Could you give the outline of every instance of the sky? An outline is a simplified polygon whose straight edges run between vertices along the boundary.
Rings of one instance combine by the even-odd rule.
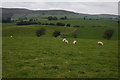
[[[41,2],[31,1],[32,2],[28,1],[24,2],[24,1],[17,2],[13,1],[15,0],[9,1],[4,0],[4,2],[2,2],[2,6],[0,6],[0,7],[9,8],[23,8],[33,10],[64,10],[73,11],[79,13],[94,14],[113,14],[117,15],[118,13],[118,2],[116,1],[117,2],[109,1],[111,2],[105,1],[107,2],[102,1],[104,2],[95,1],[87,2],[89,1],[84,2],[80,1],[82,2],[70,2],[72,1],[66,2],[56,2],[40,1]]]

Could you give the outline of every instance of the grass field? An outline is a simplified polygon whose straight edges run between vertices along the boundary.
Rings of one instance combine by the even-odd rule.
[[[85,27],[81,28],[77,28],[77,30],[73,27],[67,28],[69,27],[53,26],[32,25],[22,26],[17,26],[13,23],[9,23],[3,24],[3,40],[2,44],[3,54],[3,78],[118,78],[118,37],[117,33],[118,35],[117,29],[118,31],[117,23],[113,21],[101,21],[97,20],[99,21],[83,21],[79,21],[75,24],[80,24],[80,25]],[[65,44],[62,42],[62,38],[55,38],[50,36],[52,36],[52,32],[57,29],[61,31],[62,33],[67,34],[67,39],[69,40],[69,44]],[[115,32],[116,31],[111,40],[106,40],[102,38],[103,32],[108,29],[115,29]],[[41,27],[47,28],[46,29],[46,34],[40,37],[36,37],[35,35],[35,31]],[[76,31],[78,38],[72,38],[70,34],[74,31]],[[99,40],[103,41],[104,45],[102,46],[96,45]],[[76,23],[73,21],[65,20],[64,24],[65,23],[70,23],[73,25]],[[77,40],[77,45],[73,45],[72,42],[73,40]],[[44,19],[43,22],[47,22]],[[91,27],[93,26],[98,26],[96,27]],[[9,36],[13,35],[13,37]],[[100,26],[102,27],[97,27]]]
[[[16,27],[15,23],[11,23],[3,24],[3,36],[12,36],[10,35],[17,36],[24,36],[28,37],[29,35],[29,37],[34,36],[32,37],[36,36],[35,33],[35,32],[38,28],[42,27],[46,28],[46,34],[43,36],[50,37],[52,36],[52,32],[55,30],[57,30],[61,31],[62,34],[66,34],[67,37],[72,38],[73,38],[72,34],[73,34],[75,30],[75,32],[77,35],[77,37],[83,39],[83,38],[86,39],[103,39],[103,35],[106,30],[111,29],[115,30],[115,32],[112,38],[113,40],[117,40],[118,38],[118,29],[117,25],[118,26],[117,22],[113,21],[105,20],[56,20],[58,21],[54,20],[56,21],[52,20],[54,21],[44,20],[40,20],[40,22],[45,23],[53,23],[62,22],[68,24],[66,23],[70,23],[72,25],[70,26],[79,25],[82,27],[75,29],[77,28],[71,27],[64,27],[60,26],[62,27],[54,26],[49,26],[33,25],[17,26]]]
[[[23,78],[29,77],[45,78],[43,77],[50,78],[59,78],[63,77],[72,78],[82,78],[86,77],[91,78],[116,78],[118,73],[117,74],[118,68],[118,62],[117,56],[118,56],[117,52],[118,50],[117,43],[118,45],[117,41],[113,40],[110,41],[104,40],[104,46],[100,46],[96,45],[96,44],[98,40],[81,39],[77,39],[78,43],[77,45],[72,45],[71,43],[67,45],[62,43],[61,41],[62,39],[57,38],[41,37],[43,38],[23,37],[18,37],[12,38],[8,37],[4,37],[3,40],[3,77],[16,78],[24,77]],[[67,39],[71,42],[75,39]]]

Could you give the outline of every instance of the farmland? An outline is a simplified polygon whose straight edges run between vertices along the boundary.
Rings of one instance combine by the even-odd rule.
[[[65,27],[54,26],[38,25],[30,25],[16,26],[15,23],[10,23],[4,24],[3,22],[3,36],[8,36],[12,35],[17,36],[27,36],[25,37],[29,36],[36,37],[35,32],[38,28],[42,27],[46,28],[47,31],[45,35],[42,36],[50,37],[52,36],[52,32],[55,30],[60,30],[62,34],[66,34],[67,37],[72,37],[71,35],[74,30],[77,30],[75,31],[78,36],[78,38],[94,39],[103,39],[103,35],[106,30],[111,29],[115,30],[115,34],[113,35],[112,39],[117,40],[118,38],[118,27],[117,27],[118,25],[116,21],[104,20],[55,20],[51,21],[47,20],[41,20],[38,22],[45,23],[51,23],[64,22],[66,24],[70,23],[72,27]],[[74,28],[73,26],[76,25],[80,25],[80,28]],[[30,32],[29,33],[29,34],[26,33]]]
[[[39,22],[46,23],[54,23],[59,22],[66,23],[66,24],[70,23],[72,27],[59,26],[39,25],[38,24],[34,25],[15,25],[15,23],[3,23],[3,35],[3,41],[2,46],[3,52],[3,78],[118,78],[118,28],[117,23],[116,21],[106,20],[54,20],[48,21],[50,20],[41,19],[43,20],[39,20]],[[54,30],[59,30],[63,34],[65,34],[69,42],[69,44],[64,44],[62,41],[63,38],[56,38],[52,36],[52,34]],[[108,29],[114,29],[115,31],[114,35],[112,36],[111,40],[107,40],[103,38],[103,33]],[[46,29],[46,34],[39,37],[37,37],[35,33],[37,29],[41,28],[42,27]],[[99,40],[104,42],[103,46],[96,45]],[[74,31],[77,35],[77,38],[73,38],[72,34]],[[77,40],[77,45],[73,45],[72,42],[73,40]],[[73,27],[75,25],[79,25],[82,27],[77,28]],[[14,37],[9,37],[12,35]]]

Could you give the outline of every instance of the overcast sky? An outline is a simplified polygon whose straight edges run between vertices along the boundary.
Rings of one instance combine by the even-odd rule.
[[[80,13],[95,14],[118,14],[118,2],[3,2],[2,5],[2,7],[7,8],[24,8],[34,10],[59,10],[57,9],[61,10],[65,10],[72,11]]]

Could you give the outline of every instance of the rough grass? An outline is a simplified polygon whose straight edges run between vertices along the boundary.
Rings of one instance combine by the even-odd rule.
[[[72,42],[74,39],[72,38],[68,38],[69,42],[67,45],[63,43],[61,38],[43,37],[37,38],[39,37],[11,37],[13,38],[7,37],[3,37],[3,78],[117,78],[118,76],[118,45],[117,47],[118,42],[115,40],[103,40],[104,44],[104,46],[99,46],[96,44],[98,40],[88,39],[76,39],[78,41],[77,45],[73,45]]]
[[[75,28],[71,27],[70,28],[57,26],[48,26],[34,25],[16,26],[15,23],[7,23],[3,24],[3,34],[2,45],[3,67],[3,78],[118,78],[118,39],[117,41],[118,35],[117,37],[118,33],[117,23],[114,21],[110,21],[102,20],[104,21],[96,20],[98,21],[86,20],[85,21],[79,20],[58,20],[61,22],[67,23],[71,23],[72,25],[79,24],[84,27],[79,28]],[[69,42],[68,46],[67,44],[62,43],[62,38],[57,38],[51,37],[52,33],[55,30],[60,30],[63,34],[67,34],[67,38]],[[112,40],[103,40],[102,36],[104,31],[111,28],[116,30],[114,31],[116,31],[112,38]],[[40,37],[36,37],[35,35],[35,31],[39,28],[40,28],[42,27],[46,28],[46,34]],[[104,42],[104,46],[98,46],[97,43],[98,39]],[[74,30],[76,34],[77,33],[78,38],[72,38],[71,34],[74,33]],[[73,40],[77,40],[77,45],[73,45],[72,42]],[[44,23],[48,20],[43,20]],[[13,36],[12,38],[9,36]]]
[[[115,21],[105,20],[40,20],[40,22],[45,23],[51,23],[62,22],[68,24],[66,23],[70,23],[72,25],[70,26],[76,25],[80,25],[80,28],[69,27],[61,26],[50,26],[36,25],[32,25],[18,26],[14,24],[16,23],[9,23],[3,24],[3,36],[12,36],[10,35],[17,36],[24,36],[28,37],[29,35],[29,37],[36,36],[35,33],[38,28],[42,27],[46,28],[46,34],[43,36],[50,37],[51,37],[54,30],[58,30],[62,32],[61,33],[66,35],[66,37],[73,38],[73,33],[76,33],[78,38],[85,39],[103,39],[103,35],[106,30],[111,29],[115,30],[115,33],[113,35],[112,40],[117,40],[118,38],[118,25]]]
[[[60,22],[68,24],[71,24],[71,26],[78,25],[85,27],[88,27],[96,26],[100,27],[98,26],[109,27],[117,27],[118,26],[117,21],[107,20],[78,20],[80,19],[72,20],[52,20],[43,19],[39,20],[39,22],[44,23],[55,23]]]
[[[64,27],[52,26],[48,26],[34,25],[24,25],[26,26],[22,26],[10,27],[3,28],[3,36],[12,36],[10,35],[17,36],[23,36],[28,37],[32,36],[35,37],[36,35],[36,30],[37,30],[42,27],[46,29],[45,35],[43,36],[51,37],[53,32],[55,31],[53,30],[58,30],[62,33],[60,34],[68,34],[68,33],[73,31],[75,29],[73,27],[67,28],[69,27]]]

